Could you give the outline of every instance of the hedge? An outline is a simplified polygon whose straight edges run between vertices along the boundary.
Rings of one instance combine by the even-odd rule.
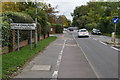
[[[61,24],[51,24],[51,26],[56,28],[56,31],[54,32],[59,33],[63,33],[63,25]]]

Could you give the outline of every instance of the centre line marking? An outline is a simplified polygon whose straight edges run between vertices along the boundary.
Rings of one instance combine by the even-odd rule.
[[[66,40],[64,40],[64,43],[58,57],[56,65],[56,68],[52,75],[52,79],[57,79],[58,75],[58,72],[59,68],[62,58],[63,51],[65,47]]]

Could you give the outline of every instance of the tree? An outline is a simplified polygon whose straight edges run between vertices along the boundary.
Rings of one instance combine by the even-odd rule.
[[[78,28],[84,27],[88,29],[97,28],[101,30],[102,32],[106,33],[110,33],[114,31],[114,26],[112,21],[113,17],[114,16],[119,15],[119,11],[118,13],[119,10],[117,9],[120,3],[120,2],[88,2],[87,5],[83,5],[75,8],[74,12],[72,14],[73,18],[73,22],[72,25],[76,26],[80,27]],[[117,32],[120,32],[120,31],[117,30]]]
[[[57,24],[62,24],[64,28],[65,27],[68,26],[68,20],[65,15],[62,15],[58,17],[57,20]]]

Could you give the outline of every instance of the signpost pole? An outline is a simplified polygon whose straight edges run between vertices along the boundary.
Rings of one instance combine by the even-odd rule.
[[[18,39],[17,37],[18,41],[17,39],[18,50],[19,52],[19,28],[17,31],[17,35]]]
[[[115,24],[115,31],[114,29],[116,35],[116,22]]]
[[[115,31],[114,38],[114,46],[116,43],[116,24],[115,22],[115,26],[114,33]]]
[[[32,29],[30,32],[30,50],[32,50]]]
[[[113,42],[114,47],[116,44],[116,25],[119,21],[119,20],[118,16],[115,16],[114,20],[113,18],[113,22],[115,23],[114,33]]]
[[[38,3],[37,5],[37,0],[34,2],[36,3],[35,12],[35,21],[36,25],[35,32],[35,43],[34,47],[37,48],[37,9]]]

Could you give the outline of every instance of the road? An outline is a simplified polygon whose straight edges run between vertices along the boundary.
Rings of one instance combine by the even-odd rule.
[[[65,33],[61,35],[57,35],[58,39],[52,43],[42,52],[37,55],[33,60],[26,64],[21,73],[20,73],[16,76],[13,78],[118,78],[118,51],[114,49],[112,49],[110,45],[103,44],[102,42],[96,40],[94,35],[93,37],[93,35],[89,38],[78,38],[77,36],[77,32],[65,32]],[[41,65],[47,65],[45,66],[42,71],[40,68]],[[33,68],[37,65],[36,69]]]
[[[97,38],[95,34],[95,36],[93,35],[89,38],[77,38],[77,33],[73,33],[73,34],[75,37],[75,38],[79,45],[81,47],[89,61],[89,64],[90,62],[96,72],[96,74],[97,74],[99,78],[117,78],[118,76],[118,51],[111,48],[111,46],[103,43],[101,41],[97,41],[98,35]]]

